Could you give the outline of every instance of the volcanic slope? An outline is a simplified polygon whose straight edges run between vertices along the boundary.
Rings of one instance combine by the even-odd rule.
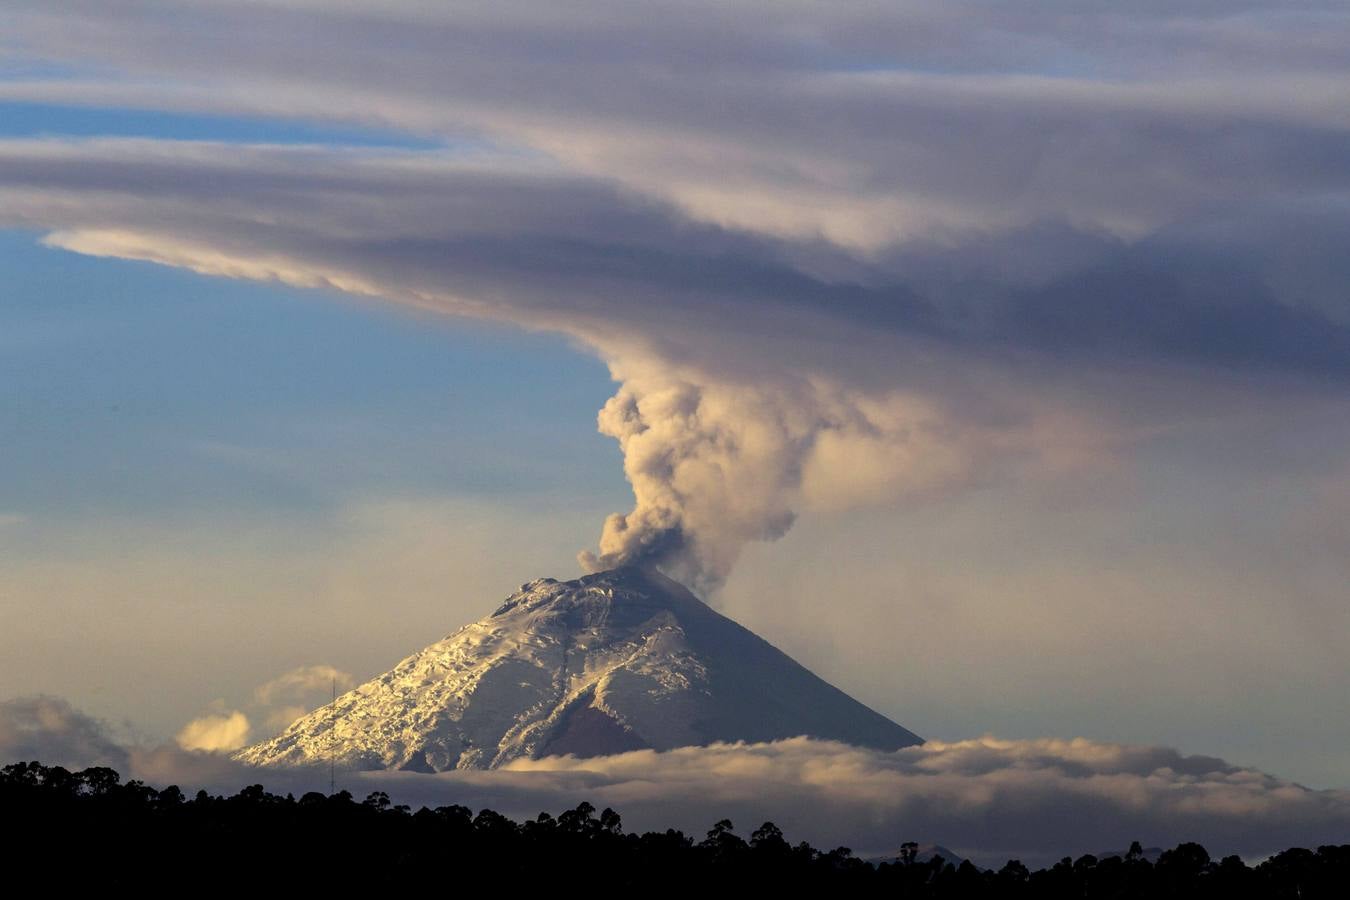
[[[545,578],[527,583],[487,618],[464,627],[296,722],[277,737],[237,752],[236,758],[251,765],[296,766],[334,762],[344,768],[431,771],[499,767],[514,759],[566,754],[589,757],[647,748],[659,750],[724,741],[759,742],[804,735],[885,750],[921,743],[921,738],[836,689],[751,632],[707,606],[681,585],[653,570],[627,566],[565,582]]]

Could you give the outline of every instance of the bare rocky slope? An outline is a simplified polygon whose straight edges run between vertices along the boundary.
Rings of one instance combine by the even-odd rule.
[[[431,771],[498,767],[514,759],[566,754],[596,756],[644,748],[663,749],[723,741],[766,741],[805,734],[888,751],[922,742],[919,737],[839,691],[754,634],[708,607],[682,586],[653,570],[627,567],[564,582],[544,578],[525,585],[487,618],[462,628],[296,722],[278,737],[239,751],[235,758],[254,765],[306,765],[334,761],[345,768]]]

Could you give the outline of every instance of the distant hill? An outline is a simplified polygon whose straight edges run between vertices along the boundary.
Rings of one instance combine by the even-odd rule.
[[[944,862],[957,867],[967,860],[963,857],[947,848],[937,844],[928,843],[918,845],[915,851],[914,862],[921,863],[927,863],[934,859],[940,859]],[[903,852],[898,851],[894,853],[872,858],[866,860],[874,864],[903,862]]]

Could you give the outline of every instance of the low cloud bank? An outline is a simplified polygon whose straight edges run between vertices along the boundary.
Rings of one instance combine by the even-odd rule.
[[[1126,847],[1132,839],[1163,847],[1194,839],[1214,852],[1255,856],[1291,846],[1350,842],[1350,791],[1312,789],[1212,757],[1185,755],[1172,748],[1113,744],[1081,739],[1004,740],[985,737],[957,742],[934,742],[888,754],[805,737],[763,744],[721,744],[662,752],[642,751],[592,759],[563,757],[517,762],[502,770],[424,774],[404,772],[338,772],[338,787],[359,796],[384,789],[395,802],[431,806],[457,803],[476,809],[489,807],[518,819],[574,806],[582,800],[619,809],[629,830],[677,828],[698,836],[719,818],[728,817],[745,833],[767,819],[781,826],[792,841],[806,840],[819,847],[847,846],[864,855],[892,851],[905,840],[934,841],[990,864],[1013,856],[1038,865],[1064,856]],[[242,766],[217,753],[187,751],[177,746],[119,748],[100,724],[53,697],[0,702],[0,760],[34,759],[71,766],[115,763],[125,777],[227,793],[259,781],[276,793],[327,790],[328,771],[262,770]]]

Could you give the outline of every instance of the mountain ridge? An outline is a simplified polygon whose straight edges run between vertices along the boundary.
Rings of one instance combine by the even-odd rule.
[[[500,767],[514,760],[569,753],[583,758],[646,748],[661,750],[724,741],[760,742],[805,734],[889,751],[921,742],[920,738],[815,676],[763,639],[709,607],[681,585],[651,568],[623,567],[564,582],[549,578],[527,582],[487,617],[459,629],[291,725],[281,735],[239,751],[235,758],[257,766],[302,765],[333,761],[345,768],[428,771]]]

